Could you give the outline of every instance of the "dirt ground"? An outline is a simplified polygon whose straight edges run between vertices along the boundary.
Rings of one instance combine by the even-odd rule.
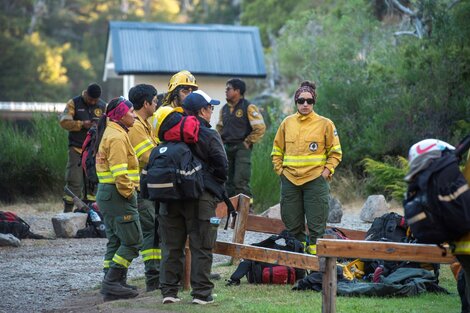
[[[102,298],[99,293],[99,286],[103,276],[101,266],[105,249],[106,239],[61,239],[41,240],[23,239],[20,247],[0,247],[0,281],[0,287],[2,298],[0,302],[0,313],[35,312],[60,313],[71,312],[78,313],[93,312],[111,312],[116,313],[133,312],[144,313],[157,311],[134,308],[118,307],[112,303],[103,303]],[[29,223],[33,232],[53,238],[54,234],[51,221],[52,216],[61,211],[61,205],[57,203],[39,203],[34,205],[24,204],[17,204],[13,206],[0,205],[0,211],[13,211]],[[144,293],[143,263],[140,257],[133,262],[128,275],[139,287],[140,294],[138,298],[124,301],[150,304],[162,300],[158,292]],[[356,210],[345,210],[341,224],[333,225],[357,229],[367,229],[371,224],[362,223],[358,217],[360,213]],[[248,232],[246,236],[246,243],[256,242],[266,238],[266,235]],[[226,231],[219,229],[218,240],[230,241],[232,234],[230,230]],[[214,265],[227,261],[229,257],[214,255]]]

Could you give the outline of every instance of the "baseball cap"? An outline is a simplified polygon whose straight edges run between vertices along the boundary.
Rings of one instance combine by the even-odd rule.
[[[184,109],[189,111],[196,112],[200,110],[200,109],[209,105],[219,105],[221,101],[213,99],[207,95],[204,91],[203,91],[199,89],[189,94],[184,100],[182,106]]]

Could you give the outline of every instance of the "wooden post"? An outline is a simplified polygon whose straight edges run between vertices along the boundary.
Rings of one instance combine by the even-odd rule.
[[[233,236],[233,243],[238,243],[243,244],[244,242],[245,235],[247,222],[249,213],[250,199],[249,197],[243,194],[239,194],[238,210],[238,214],[236,220]],[[231,264],[238,264],[239,258],[232,257]]]
[[[190,289],[190,284],[191,264],[191,252],[189,246],[189,237],[188,235],[185,245],[185,258],[184,277],[184,282],[183,287],[186,291]]]
[[[327,257],[325,258],[320,258],[320,268],[323,273],[322,290],[322,313],[336,313],[336,302],[337,284],[337,280],[336,257]]]

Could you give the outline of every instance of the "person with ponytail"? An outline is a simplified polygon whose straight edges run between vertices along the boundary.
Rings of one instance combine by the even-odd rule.
[[[281,178],[281,217],[288,231],[300,241],[304,243],[306,252],[316,255],[316,240],[324,235],[329,209],[329,181],[342,158],[342,153],[339,139],[336,128],[332,121],[316,113],[313,109],[317,99],[316,85],[309,81],[303,81],[295,93],[294,99],[297,112],[285,118],[278,129],[273,144],[273,149],[271,154],[274,170]],[[305,220],[307,221],[308,235],[305,230]]]
[[[104,261],[104,270],[105,274],[101,290],[105,301],[120,299],[132,298],[138,295],[136,287],[127,285],[126,281],[128,269],[133,259],[138,257],[143,238],[137,205],[137,196],[136,191],[139,187],[139,162],[128,135],[129,128],[133,126],[135,118],[133,104],[122,96],[111,100],[107,106],[106,113],[100,119],[98,125],[96,165],[96,169],[99,182],[96,196],[98,205],[103,215],[108,241]]]

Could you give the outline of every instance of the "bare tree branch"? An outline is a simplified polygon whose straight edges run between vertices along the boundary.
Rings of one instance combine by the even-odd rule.
[[[449,11],[451,9],[457,4],[461,2],[461,0],[456,0],[452,1],[448,6]]]
[[[417,37],[419,38],[417,34],[415,33],[417,32],[411,31],[398,31],[394,33],[394,36],[401,36],[405,35]]]
[[[414,17],[415,15],[416,17],[416,12],[415,12],[401,4],[400,1],[396,0],[391,0],[392,3],[399,9],[406,14],[407,14]]]

